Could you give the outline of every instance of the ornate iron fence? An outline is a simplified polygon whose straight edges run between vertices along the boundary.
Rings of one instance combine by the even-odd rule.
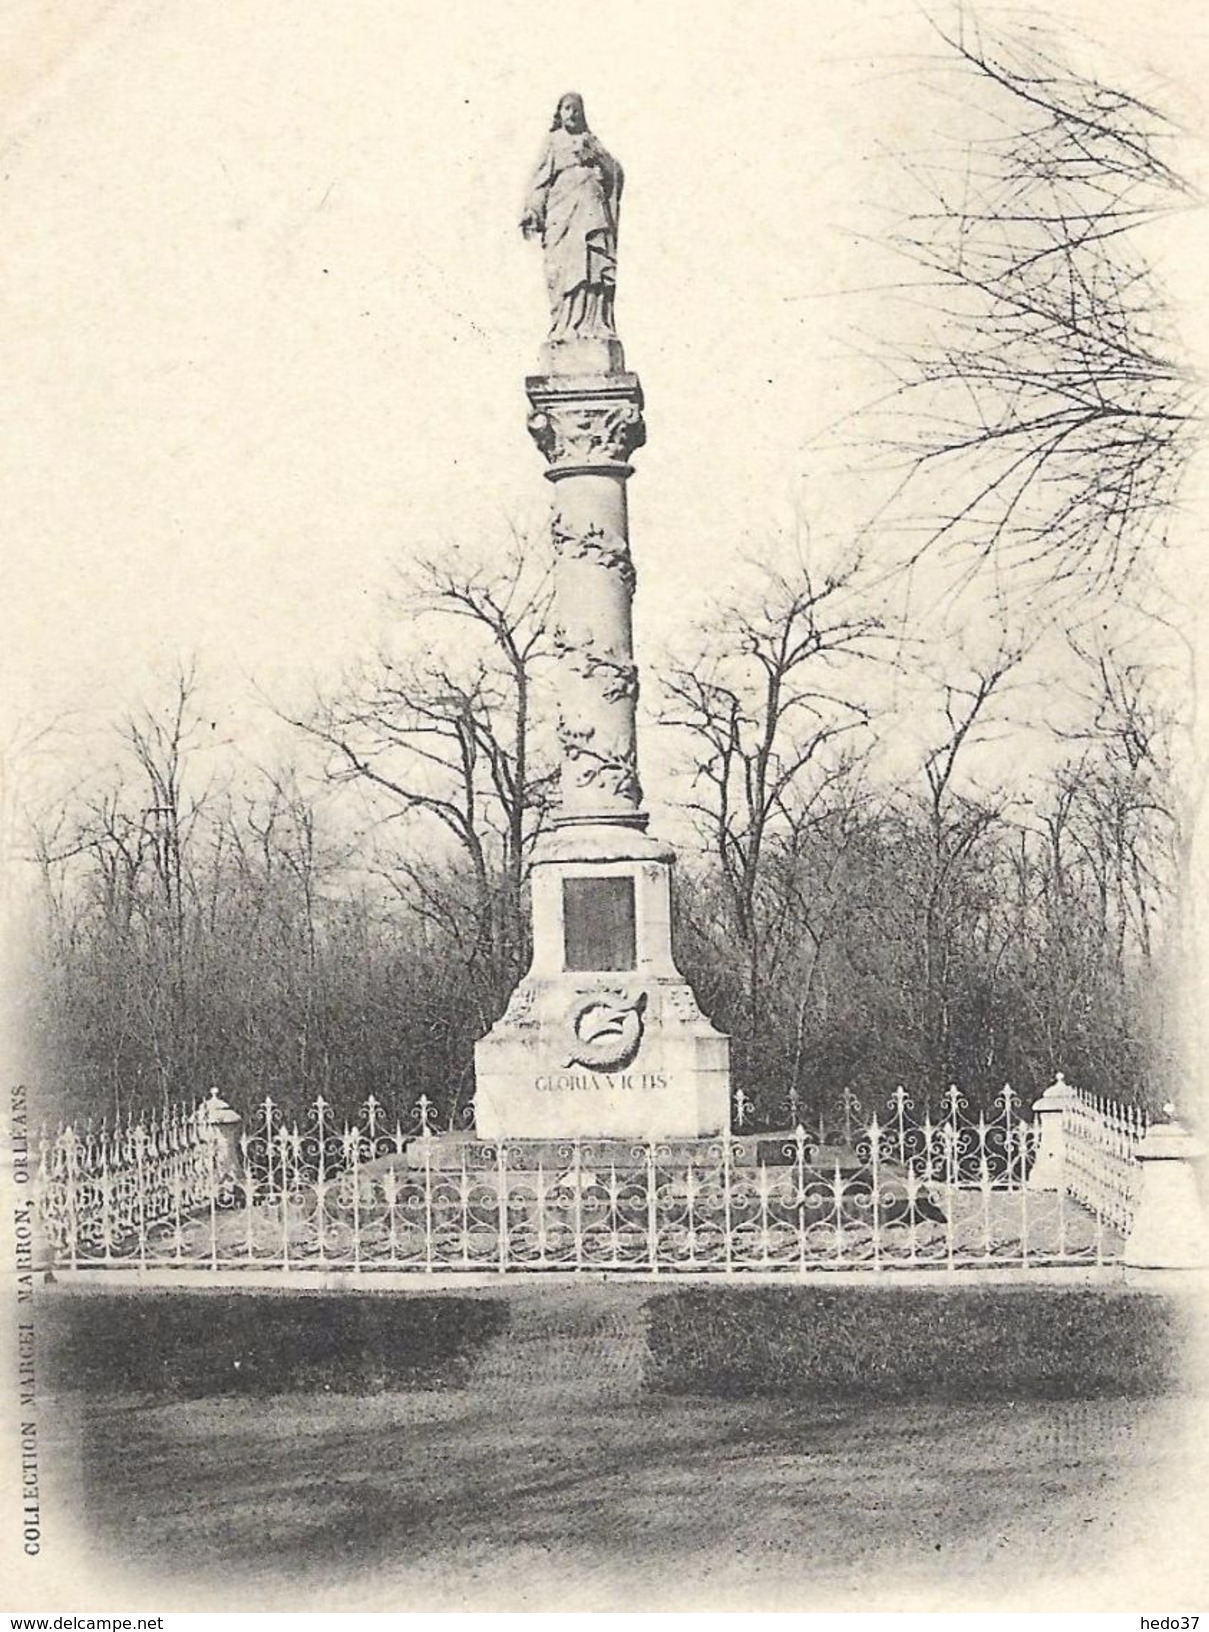
[[[468,1134],[436,1135],[430,1105],[422,1099],[403,1128],[372,1098],[352,1125],[319,1099],[302,1123],[291,1122],[267,1099],[247,1127],[220,1101],[115,1130],[63,1131],[42,1143],[37,1184],[40,1217],[56,1262],[71,1268],[324,1269],[354,1271],[626,1271],[645,1274],[1070,1264],[1108,1261],[1119,1255],[1131,1214],[1141,1116],[1077,1096],[1055,1130],[1058,1180],[1038,1187],[1040,1130],[1006,1087],[989,1110],[972,1110],[956,1088],[920,1112],[901,1088],[879,1118],[848,1101],[845,1128],[830,1138],[792,1131],[650,1142],[603,1139],[485,1143]]]
[[[40,1142],[35,1194],[40,1223],[55,1260],[71,1264],[107,1261],[131,1241],[161,1242],[165,1229],[175,1232],[183,1247],[185,1225],[199,1211],[211,1205],[220,1185],[213,1128],[203,1107],[193,1111],[178,1107],[147,1119],[78,1131],[70,1125]]]
[[[1119,1106],[1076,1090],[1062,1113],[1062,1145],[1066,1192],[1122,1235],[1128,1234],[1133,1218],[1138,1166],[1136,1151],[1146,1131],[1146,1118],[1139,1108]]]

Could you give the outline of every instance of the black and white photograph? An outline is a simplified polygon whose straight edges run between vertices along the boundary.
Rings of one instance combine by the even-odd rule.
[[[1206,457],[1209,22],[1189,0],[1130,7],[1087,0],[621,0],[602,8],[513,0],[5,0],[0,6],[4,602],[0,734],[3,937],[4,1604],[11,1616],[296,1612],[1112,1613],[1123,1625],[1192,1628],[1209,1607],[1209,1036]]]

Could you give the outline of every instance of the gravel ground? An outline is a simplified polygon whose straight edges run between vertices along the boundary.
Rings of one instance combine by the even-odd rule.
[[[642,1288],[596,1287],[511,1291],[507,1325],[485,1337],[457,1386],[359,1395],[326,1391],[181,1399],[119,1392],[79,1394],[56,1415],[79,1488],[78,1534],[92,1557],[171,1592],[172,1607],[415,1608],[925,1607],[1029,1608],[1053,1604],[1158,1614],[1197,1609],[1188,1593],[1209,1583],[1194,1496],[1205,1484],[1209,1439],[1202,1404],[1191,1398],[942,1404],[808,1404],[791,1399],[723,1400],[654,1394],[643,1385],[648,1360]]]

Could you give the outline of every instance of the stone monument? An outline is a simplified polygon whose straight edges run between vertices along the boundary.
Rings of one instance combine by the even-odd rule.
[[[500,1020],[476,1046],[475,1128],[481,1139],[690,1138],[719,1134],[729,1120],[729,1040],[706,1019],[674,961],[671,933],[672,849],[648,835],[638,771],[635,709],[639,686],[633,651],[631,609],[636,579],[629,546],[626,484],[632,473],[629,457],[645,443],[641,382],[627,367],[613,319],[622,170],[587,126],[582,97],[562,97],[528,199],[521,231],[541,242],[552,319],[538,374],[526,380],[530,432],[544,458],[553,492],[551,534],[555,560],[555,636],[561,755],[559,810],[534,855],[532,878],[533,961]]]

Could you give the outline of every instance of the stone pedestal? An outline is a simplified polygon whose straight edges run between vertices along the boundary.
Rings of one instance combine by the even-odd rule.
[[[606,366],[621,359],[602,350],[600,373],[554,372],[527,380],[531,434],[547,461],[547,477],[555,487],[551,529],[555,560],[555,634],[561,763],[559,812],[535,855],[532,878],[533,962],[500,1020],[476,1047],[475,1128],[481,1139],[602,1137],[665,1138],[716,1135],[729,1123],[729,1040],[706,1019],[674,961],[671,939],[672,850],[647,835],[638,770],[635,715],[639,684],[633,652],[631,608],[636,579],[629,548],[626,483],[632,472],[628,457],[646,440],[638,376]],[[560,368],[583,366],[582,345],[556,352]]]
[[[729,1040],[709,1023],[673,960],[670,933],[672,853],[640,832],[558,829],[547,840],[533,873],[534,960],[500,1021],[476,1047],[475,1131],[484,1139],[625,1136],[641,1139],[716,1135],[729,1125]]]
[[[1151,1125],[1136,1152],[1141,1171],[1133,1225],[1126,1243],[1123,1260],[1127,1267],[1163,1269],[1203,1268],[1209,1265],[1209,1226],[1203,1209],[1196,1167],[1205,1154],[1202,1146],[1180,1123],[1174,1122]]]
[[[198,1125],[202,1138],[214,1148],[214,1177],[220,1187],[243,1176],[240,1144],[242,1117],[214,1091],[198,1110]]]
[[[1030,1190],[1063,1193],[1065,1188],[1065,1115],[1077,1102],[1075,1091],[1066,1083],[1062,1073],[1057,1073],[1055,1081],[1032,1107],[1032,1114],[1040,1130],[1039,1146],[1025,1185]]]

